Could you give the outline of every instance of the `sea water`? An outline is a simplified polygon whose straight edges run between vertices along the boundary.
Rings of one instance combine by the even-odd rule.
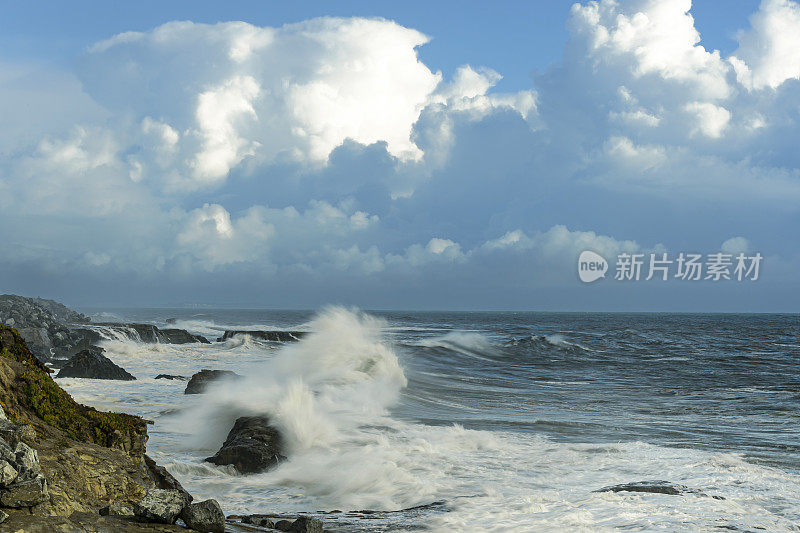
[[[216,498],[227,513],[318,513],[329,529],[345,531],[425,530],[438,531],[643,531],[800,531],[800,317],[791,315],[600,314],[371,312],[331,307],[315,312],[254,310],[90,309],[96,321],[149,322],[161,327],[178,327],[208,337],[212,344],[145,344],[123,335],[107,333],[102,345],[108,357],[138,378],[131,382],[59,378],[58,382],[80,402],[102,409],[133,413],[151,420],[148,454],[171,471],[197,499]],[[288,460],[269,472],[245,476],[202,461],[218,449],[237,416],[267,414],[284,436]],[[233,370],[245,379],[219,383],[202,395],[184,395],[185,381],[155,380],[157,374],[191,375],[203,368]],[[226,329],[308,331],[299,342],[271,344],[242,335],[216,343]],[[658,479],[685,490],[678,494],[597,491],[607,486]]]

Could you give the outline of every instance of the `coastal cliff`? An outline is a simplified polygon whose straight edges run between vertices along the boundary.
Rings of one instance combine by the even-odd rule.
[[[4,517],[1,530],[33,532],[38,531],[186,531],[181,527],[173,525],[144,526],[122,517],[101,517],[97,511],[110,503],[134,505],[144,497],[148,490],[156,487],[155,477],[144,460],[147,437],[146,420],[131,415],[102,412],[79,404],[54,382],[47,369],[30,351],[19,333],[12,327],[0,325],[0,405],[4,418],[0,435],[9,446],[33,450],[32,455],[38,455],[38,469],[46,482],[44,490],[37,494],[37,500],[14,502],[0,497],[0,518]],[[10,493],[17,483],[0,490],[2,494]],[[35,505],[27,505],[38,500],[43,500]]]

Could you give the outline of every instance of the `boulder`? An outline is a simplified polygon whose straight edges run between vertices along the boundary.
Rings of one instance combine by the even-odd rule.
[[[16,480],[18,476],[18,472],[16,468],[10,463],[6,460],[0,460],[0,488],[4,488],[9,486]]]
[[[293,522],[289,520],[280,520],[274,523],[274,529],[285,532],[289,531],[293,524]]]
[[[19,472],[20,476],[31,477],[38,475],[41,471],[39,461],[38,452],[23,442],[19,442],[14,450],[15,456],[15,466]]]
[[[270,529],[274,529],[275,524],[273,520],[269,516],[260,514],[255,514],[251,515],[242,516],[241,521],[246,524],[254,525]]]
[[[174,344],[199,343],[207,344],[211,343],[206,338],[200,335],[196,335],[189,333],[185,330],[179,329],[169,328],[160,330],[160,341],[162,342]]]
[[[191,503],[184,508],[180,517],[189,528],[202,533],[224,533],[225,529],[225,516],[219,504],[216,500],[210,499],[197,503]]]
[[[307,332],[299,331],[284,331],[262,330],[226,330],[223,335],[217,339],[218,343],[234,337],[247,335],[254,339],[275,342],[290,342],[298,340],[307,334]]]
[[[214,370],[204,369],[199,372],[194,374],[189,381],[183,394],[203,394],[210,383],[224,379],[241,379],[242,376],[231,371],[221,370]]]
[[[189,378],[184,376],[178,375],[163,374],[160,374],[155,377],[155,379],[178,380],[185,381]]]
[[[0,511],[0,524],[2,524],[7,519],[9,515],[1,510]]]
[[[292,533],[323,533],[323,523],[319,520],[311,517],[301,516],[293,522],[289,528],[288,531]]]
[[[128,504],[124,503],[117,502],[113,502],[108,505],[99,509],[99,514],[102,516],[135,516],[134,512],[133,507]]]
[[[171,474],[165,467],[159,465],[145,453],[143,460],[148,476],[153,482],[156,488],[176,490],[182,493],[188,502],[192,502],[193,498],[183,487]]]
[[[146,494],[144,498],[134,506],[134,513],[136,517],[145,521],[166,524],[173,524],[177,518],[189,502],[184,494],[177,490],[169,489],[151,489]]]
[[[72,357],[69,361],[59,372],[56,377],[61,378],[67,377],[80,378],[107,379],[110,380],[124,380],[128,381],[137,379],[135,377],[103,355],[99,349],[89,349],[81,352]]]
[[[49,498],[47,483],[46,479],[40,473],[31,478],[20,481],[19,479],[14,483],[0,492],[0,505],[13,508],[31,507],[44,502]]]
[[[265,416],[239,417],[235,422],[220,450],[213,456],[204,460],[217,465],[233,465],[241,474],[260,472],[272,467],[286,458],[282,453],[282,439],[279,431],[269,424],[269,418]]]

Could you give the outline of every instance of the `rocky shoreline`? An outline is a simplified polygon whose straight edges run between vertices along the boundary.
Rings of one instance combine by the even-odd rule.
[[[197,502],[168,471],[146,455],[147,421],[137,416],[102,412],[79,404],[54,382],[47,364],[68,354],[71,358],[59,375],[63,377],[100,377],[103,373],[106,379],[136,379],[102,355],[102,349],[95,346],[101,336],[88,326],[89,319],[53,301],[8,295],[0,296],[0,386],[0,530],[31,532],[167,532],[192,530],[204,532],[243,531],[279,531],[323,533],[322,521],[304,514],[292,517],[271,515],[233,516],[227,518],[215,499]],[[243,473],[263,471],[283,459],[280,436],[265,417],[243,417],[237,420],[224,445],[209,461],[219,465],[230,464]],[[96,326],[136,331],[142,342],[209,342],[183,330],[161,329],[147,325],[101,324]],[[38,353],[29,348],[26,337],[32,337]],[[200,390],[207,385],[205,372]],[[212,381],[220,376],[212,372]]]

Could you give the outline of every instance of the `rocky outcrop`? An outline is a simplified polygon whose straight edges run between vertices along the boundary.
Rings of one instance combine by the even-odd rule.
[[[98,323],[93,326],[99,331],[105,332],[108,337],[124,338],[144,343],[184,344],[191,343],[202,343],[207,344],[210,342],[206,338],[200,335],[194,335],[182,329],[169,328],[165,329],[160,329],[156,326],[151,324],[129,323]]]
[[[56,377],[61,378],[69,377],[76,378],[86,378],[129,381],[137,379],[135,377],[103,355],[101,349],[93,348],[81,352],[72,357],[61,369]]]
[[[54,531],[149,533],[187,531],[173,523],[191,501],[191,497],[170,473],[143,454],[147,437],[145,421],[135,416],[101,412],[78,404],[50,378],[42,364],[30,352],[16,330],[0,324],[0,508],[1,530],[49,533]],[[217,530],[221,511],[206,504],[186,514],[203,527],[214,516],[213,532]]]
[[[213,456],[204,460],[217,465],[232,465],[242,474],[261,472],[277,465],[280,461],[284,460],[282,438],[279,432],[269,424],[269,418],[265,416],[238,417],[220,450]]]
[[[0,300],[0,323],[14,327],[25,340],[31,352],[39,359],[45,361],[69,358],[80,350],[89,346],[83,332],[71,329],[71,325],[89,323],[87,316],[75,312],[56,302],[39,298],[29,298],[13,295],[1,295]]]
[[[49,498],[47,480],[42,474],[37,451],[29,446],[24,442],[0,438],[0,506],[8,508],[28,508],[44,502]],[[17,426],[5,419],[2,423],[7,434],[15,435]]]
[[[48,374],[49,370],[31,354],[22,338],[13,328],[0,325],[0,404],[11,420],[26,420],[38,430],[47,426],[60,430],[74,440],[94,443],[102,446],[116,448],[140,457],[144,450],[147,437],[145,420],[131,415],[101,412],[75,402],[73,398],[57,385]]]
[[[143,458],[148,477],[152,480],[156,488],[174,490],[176,490],[184,495],[188,502],[193,501],[193,498],[175,478],[171,475],[167,469],[159,465],[151,458],[145,454]]]
[[[661,480],[649,480],[647,481],[642,481],[615,485],[601,488],[592,492],[627,492],[650,493],[670,495],[674,495],[693,494],[699,496],[708,496],[699,490],[688,487],[683,485]],[[725,499],[719,496],[711,496],[715,499]]]
[[[200,372],[193,374],[185,389],[184,394],[202,394],[211,383],[225,379],[229,379],[233,380],[242,378],[242,376],[231,371],[202,369]]]
[[[162,374],[158,374],[154,379],[158,379],[173,380],[187,381],[188,379],[187,377],[179,375]]]
[[[225,529],[225,516],[219,504],[216,500],[210,499],[197,503],[191,503],[184,508],[180,515],[180,517],[188,527],[196,531],[206,533],[224,533]]]
[[[288,342],[297,341],[308,333],[307,332],[297,331],[248,330],[226,330],[223,335],[217,339],[218,343],[237,336],[242,336],[246,335],[259,340],[275,342]]]

